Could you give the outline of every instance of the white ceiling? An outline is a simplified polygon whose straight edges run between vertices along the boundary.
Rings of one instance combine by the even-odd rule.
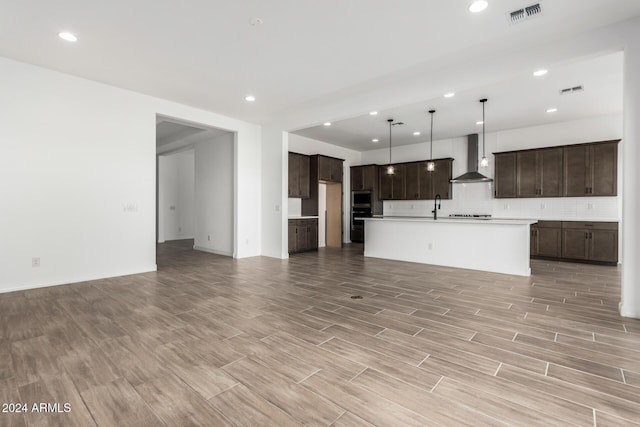
[[[198,142],[210,141],[224,134],[229,134],[230,132],[224,130],[202,126],[195,125],[191,123],[184,123],[178,120],[157,116],[156,119],[156,154],[169,154],[192,149]]]
[[[393,146],[412,144],[429,140],[430,119],[428,111],[435,108],[433,140],[456,137],[482,131],[482,127],[475,123],[483,119],[480,98],[487,98],[485,120],[486,132],[525,127],[572,120],[594,116],[622,114],[622,79],[623,57],[622,51],[567,64],[549,65],[547,75],[535,78],[530,70],[510,79],[488,86],[475,88],[456,93],[452,98],[439,97],[413,104],[381,111],[375,116],[367,114],[334,122],[328,128],[322,124],[292,132],[299,135],[361,151],[383,148],[389,144],[389,129],[387,119],[404,122],[405,126],[394,126],[392,130]],[[583,84],[583,91],[560,95],[560,89],[577,86]],[[557,112],[550,114],[545,112],[549,108],[558,108]],[[413,135],[415,131],[422,132],[418,137]],[[371,140],[375,138],[380,139],[376,144]]]
[[[489,9],[475,16],[466,10],[470,0],[404,0],[400,1],[364,0],[261,0],[226,1],[220,0],[190,0],[183,2],[163,0],[90,0],[24,1],[0,0],[0,55],[216,112],[256,123],[267,123],[306,111],[325,111],[312,122],[323,123],[331,113],[326,106],[355,92],[383,84],[392,92],[408,70],[422,70],[425,82],[431,78],[429,70],[454,71],[470,52],[481,52],[487,58],[548,41],[550,51],[554,40],[640,15],[640,0],[542,0],[544,15],[526,22],[510,26],[504,14],[533,2],[516,0],[490,0]],[[486,107],[497,125],[500,97],[496,92]],[[55,35],[64,30],[74,32],[80,39],[75,45],[64,42]],[[447,107],[443,106],[437,129],[445,129]],[[245,103],[244,96],[250,92],[258,98],[254,104]],[[264,23],[258,27],[248,24],[252,17],[260,17]],[[466,88],[482,87],[466,80]],[[461,111],[464,97],[455,98]],[[468,91],[469,101],[478,95]]]

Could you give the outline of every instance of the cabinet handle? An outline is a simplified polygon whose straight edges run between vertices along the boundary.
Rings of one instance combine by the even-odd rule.
[[[587,232],[585,232],[585,239],[588,239],[589,237],[589,233]]]
[[[589,232],[589,239],[592,239],[593,235],[593,233],[591,232]]]
[[[585,194],[589,194],[589,187],[585,187]]]

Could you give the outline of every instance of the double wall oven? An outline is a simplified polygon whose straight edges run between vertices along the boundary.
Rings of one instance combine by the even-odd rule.
[[[372,191],[352,191],[351,197],[352,195],[351,203],[352,208],[351,215],[351,241],[360,243],[364,242],[364,221],[361,219],[355,219],[357,218],[372,217]]]

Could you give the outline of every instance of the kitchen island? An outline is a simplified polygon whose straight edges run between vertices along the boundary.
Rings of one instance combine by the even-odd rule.
[[[526,219],[465,219],[412,217],[374,217],[365,219],[365,237],[364,256],[369,257],[405,261],[525,276],[530,276],[530,225],[538,221]]]

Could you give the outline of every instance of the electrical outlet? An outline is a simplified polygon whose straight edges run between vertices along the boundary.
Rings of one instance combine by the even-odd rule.
[[[40,259],[39,257],[36,257],[32,258],[32,267],[40,267]]]
[[[428,243],[428,250],[432,250],[433,248],[433,247],[432,243]]]
[[[594,206],[592,203],[588,203],[587,208],[589,209],[587,210],[592,210]]]
[[[281,205],[277,204],[275,206],[275,211],[278,212],[280,211],[280,206]]]
[[[543,202],[541,205],[540,203],[540,209],[543,210],[544,210],[546,206]]]
[[[506,203],[504,203],[503,208],[504,210],[508,210],[509,209],[509,205]]]
[[[210,241],[211,241],[212,236],[211,235],[210,233],[207,237],[207,240]]]
[[[182,227],[178,227],[178,232],[182,232]]]

